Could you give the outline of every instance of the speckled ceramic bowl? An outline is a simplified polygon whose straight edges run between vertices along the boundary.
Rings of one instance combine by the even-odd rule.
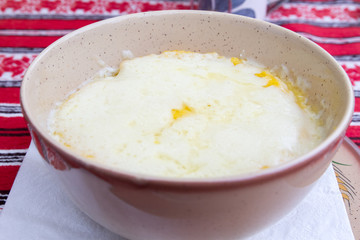
[[[73,202],[92,219],[114,232],[129,239],[235,239],[251,235],[271,225],[288,213],[305,197],[315,182],[325,171],[342,140],[352,115],[354,101],[351,85],[345,73],[332,57],[319,47],[303,37],[279,27],[265,22],[234,15],[211,12],[189,11],[165,11],[136,14],[118,17],[93,24],[73,32],[54,43],[40,54],[28,69],[21,88],[21,101],[24,114],[37,147],[52,171],[58,176]],[[100,59],[110,66],[117,67],[121,61],[123,50],[131,50],[135,56],[140,56],[170,50],[187,50],[203,52],[215,52],[227,56],[240,56],[256,60],[269,67],[285,64],[293,75],[307,79],[309,87],[306,91],[311,103],[324,111],[323,120],[329,124],[326,139],[313,151],[286,164],[255,173],[240,176],[197,180],[187,180],[136,175],[113,170],[79,157],[52,139],[47,130],[47,120],[50,110],[72,90],[91,77],[102,67],[99,63]]]

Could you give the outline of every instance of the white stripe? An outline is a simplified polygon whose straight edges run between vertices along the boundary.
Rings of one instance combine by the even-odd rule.
[[[338,44],[346,44],[360,42],[360,36],[358,37],[341,38],[337,38],[321,37],[315,36],[311,34],[300,32],[299,32],[301,35],[315,42],[319,43]]]
[[[342,11],[344,11],[344,9],[349,10],[355,11],[355,10],[359,9],[358,4],[356,3],[344,3],[336,5],[334,4],[311,4],[311,5],[308,3],[298,2],[296,3],[284,3],[283,2],[282,7],[286,9],[295,8],[293,7],[297,8],[301,7],[301,5],[310,7],[308,8],[311,9],[324,10],[331,9],[339,9]]]
[[[3,72],[1,76],[0,74],[0,80],[22,80],[24,76],[25,70],[27,69],[24,69],[24,71],[18,74],[15,75],[17,76],[13,76],[14,73],[12,72]]]
[[[29,53],[1,53],[0,55],[0,59],[4,57],[9,57],[14,59],[15,60],[20,60],[24,57],[27,57],[31,59],[36,57],[39,54]]]
[[[346,9],[347,10],[355,11],[359,9],[358,5],[355,3],[344,3],[336,5],[332,4],[311,5],[311,6],[307,3],[284,3],[281,5],[284,9],[297,8],[301,8],[308,5],[308,9],[324,10],[331,9],[330,11],[333,13],[340,12],[338,13],[345,12]],[[325,23],[357,23],[360,18],[360,17],[354,18],[348,17],[342,18],[340,18],[344,16],[333,18],[332,18],[328,16],[325,16],[322,18],[317,17],[316,19],[311,19],[312,21],[320,23],[324,22]],[[271,12],[270,14],[266,19],[266,20],[271,21],[275,20],[275,21],[280,19],[283,20],[301,20],[301,19],[305,20],[309,20],[309,17],[305,14],[299,17],[294,15],[284,16],[279,13],[275,12],[273,16]]]
[[[21,166],[21,162],[16,162],[4,163],[0,162],[0,167],[7,166]]]
[[[340,65],[344,65],[348,68],[351,68],[360,67],[360,60],[359,62],[355,61],[337,61]]]
[[[21,105],[18,103],[1,103],[0,105],[10,107],[17,107]]]
[[[356,121],[352,121],[350,124],[350,126],[360,126],[360,121],[354,122]],[[352,115],[355,117],[359,118],[360,117],[360,113],[358,112],[356,112]]]
[[[23,114],[21,113],[0,113],[0,117],[5,117],[9,118],[16,117],[23,117]]]
[[[0,30],[0,35],[7,36],[62,36],[73,31],[74,30]]]
[[[360,126],[360,122],[352,122],[351,121],[350,126]]]
[[[360,90],[360,81],[354,81],[354,84],[353,89],[356,90]]]
[[[0,150],[0,154],[19,153],[26,153],[28,149],[10,149],[12,150],[8,149],[10,150]]]
[[[2,112],[6,111],[4,112],[6,113],[0,113],[1,114],[12,114],[10,115],[17,114],[21,114],[21,105],[19,104],[0,103],[0,111]],[[8,113],[5,112],[9,111]],[[10,112],[13,111],[13,113]]]
[[[353,117],[353,119],[360,119],[360,112],[354,112]],[[360,123],[360,121],[357,122],[353,121],[352,123],[359,125]]]

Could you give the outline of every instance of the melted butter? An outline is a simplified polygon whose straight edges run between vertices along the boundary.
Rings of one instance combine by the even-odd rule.
[[[277,87],[288,93],[290,92],[294,95],[296,104],[301,108],[306,109],[310,107],[305,103],[306,101],[306,97],[303,90],[300,88],[296,86],[291,82],[289,80],[285,80],[283,81],[278,78],[271,73],[267,71],[262,71],[261,73],[257,73],[254,75],[262,78],[266,78],[268,80],[267,84],[262,87],[266,87],[265,88],[272,86]]]
[[[239,64],[243,63],[244,62],[240,59],[236,57],[233,57],[230,59],[234,66],[238,65]]]
[[[266,78],[268,80],[267,84],[262,87],[266,87],[265,88],[272,86],[279,87],[280,89],[281,85],[280,80],[278,79],[270,73],[266,71],[262,71],[261,73],[257,73],[254,75],[262,78]]]
[[[288,89],[294,94],[295,100],[295,101],[300,108],[304,109],[311,108],[311,112],[312,111],[316,110],[311,106],[306,105],[306,98],[305,94],[302,89],[296,86],[292,83],[289,81],[285,81],[285,85],[286,84]]]
[[[194,113],[194,109],[190,107],[186,104],[183,104],[181,109],[172,109],[171,112],[174,120],[178,119],[179,118],[183,117],[192,113]]]

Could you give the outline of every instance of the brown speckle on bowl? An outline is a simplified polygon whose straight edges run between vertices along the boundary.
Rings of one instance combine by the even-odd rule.
[[[41,153],[44,147],[49,148],[61,158],[69,167],[68,171],[50,170],[58,175],[73,202],[89,216],[102,225],[126,238],[138,239],[235,239],[248,236],[274,223],[296,206],[304,197],[328,166],[344,134],[352,115],[353,97],[351,86],[344,71],[331,56],[318,46],[303,37],[282,28],[262,21],[224,13],[193,11],[161,11],[122,16],[117,18],[105,20],[75,31],[54,43],[33,62],[27,71],[21,87],[21,103],[25,118],[43,144],[37,145]],[[218,179],[188,180],[165,178],[135,174],[124,171],[116,171],[98,164],[91,163],[73,153],[53,140],[47,130],[47,118],[55,103],[63,99],[68,93],[90,78],[102,68],[94,56],[100,56],[109,66],[118,67],[122,59],[122,50],[131,50],[135,57],[170,50],[184,50],[200,52],[208,52],[215,51],[228,57],[239,56],[257,61],[270,68],[286,64],[291,74],[305,78],[310,86],[306,91],[312,104],[322,106],[318,103],[323,100],[327,107],[323,119],[333,119],[327,138],[320,146],[310,153],[291,162],[259,173]]]

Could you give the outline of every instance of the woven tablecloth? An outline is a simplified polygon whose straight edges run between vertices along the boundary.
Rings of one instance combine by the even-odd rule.
[[[27,68],[38,54],[47,46],[65,34],[86,25],[103,19],[125,14],[147,11],[174,9],[191,9],[190,1],[156,1],[96,0],[0,0],[0,213],[5,204],[15,178],[31,140],[27,127],[22,115],[19,100],[19,91],[22,79]],[[331,54],[340,64],[344,68],[353,84],[355,93],[355,111],[351,125],[347,132],[347,136],[360,146],[360,129],[359,125],[360,115],[360,0],[298,0],[276,1],[270,1],[265,21],[277,24],[301,34],[315,42]]]

